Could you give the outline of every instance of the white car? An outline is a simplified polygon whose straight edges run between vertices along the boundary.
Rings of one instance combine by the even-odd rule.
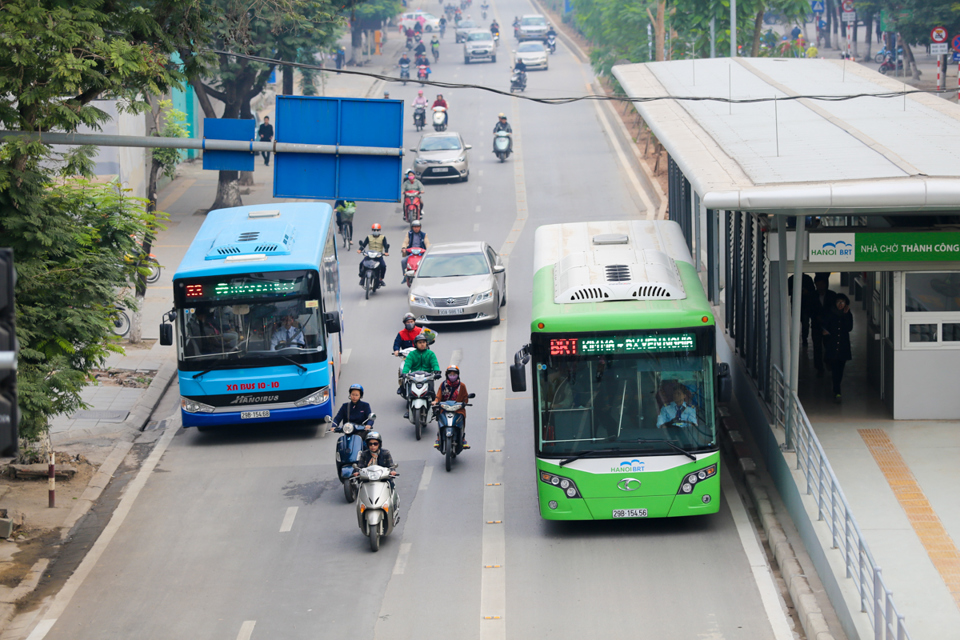
[[[549,26],[544,16],[539,14],[527,15],[522,16],[519,28],[515,28],[515,36],[519,41],[534,40],[540,40],[542,41],[546,39]]]
[[[487,59],[495,63],[496,61],[496,44],[490,31],[480,29],[476,29],[467,33],[463,48],[464,58],[464,63],[467,64],[474,60],[482,60]]]
[[[542,43],[538,41],[531,41],[529,42],[523,42],[518,45],[515,55],[517,60],[522,60],[528,70],[535,69],[548,70],[548,62],[547,51]]]
[[[439,18],[429,13],[421,11],[417,11],[403,14],[401,18],[401,24],[405,29],[409,28],[413,28],[418,21],[421,16],[423,19],[423,31],[428,33],[435,31],[439,31]]]

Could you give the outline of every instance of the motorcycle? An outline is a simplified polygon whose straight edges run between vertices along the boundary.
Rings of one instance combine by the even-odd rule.
[[[406,41],[406,48],[408,51],[412,50],[414,45],[414,41],[413,37],[409,36],[407,36]]]
[[[408,288],[412,286],[412,282],[426,249],[419,247],[412,247],[407,249],[407,267],[405,273],[405,277]]]
[[[546,42],[546,47],[552,55],[556,53],[556,35],[548,35]]]
[[[445,107],[438,106],[433,108],[433,125],[436,132],[445,131],[447,120],[446,111]]]
[[[525,72],[514,71],[511,77],[510,93],[516,91],[521,92],[525,90],[526,86],[526,76]]]
[[[429,75],[429,68],[426,64],[422,64],[418,66],[418,79],[421,83],[421,86],[428,79]]]
[[[486,9],[483,9],[481,14],[483,20],[486,20],[487,16],[487,13]]]
[[[495,133],[494,146],[494,151],[500,162],[504,162],[511,152],[511,136],[509,132],[505,131],[498,131]]]
[[[402,63],[398,66],[400,66],[400,77],[403,82],[404,87],[410,78],[410,68],[409,63]]]
[[[451,471],[453,459],[463,451],[464,416],[458,412],[466,406],[473,406],[469,403],[463,403],[455,401],[445,401],[434,407],[435,417],[438,423],[439,435],[439,450],[445,457],[445,467],[447,472]],[[474,398],[476,394],[470,393],[467,398]]]
[[[409,190],[404,192],[404,222],[408,223],[415,219],[422,219],[422,205],[420,193],[414,190]]]
[[[435,64],[439,61],[439,45],[432,47],[432,52]]]
[[[342,433],[336,444],[336,465],[339,480],[343,486],[345,499],[349,504],[356,500],[359,488],[359,480],[353,476],[356,464],[362,451],[367,448],[363,435],[365,431],[364,426],[375,418],[375,414],[371,414],[370,418],[362,425],[356,425],[352,423],[345,423],[337,427],[332,427],[331,431]]]
[[[903,59],[902,57],[895,60],[893,55],[891,53],[887,53],[882,62],[878,70],[880,73],[885,75],[891,72],[899,72],[903,71]]]
[[[442,38],[444,38],[445,34],[446,26],[445,24],[441,24],[439,30],[441,39]]]
[[[379,260],[383,254],[382,252],[366,249],[362,252],[363,258],[362,262],[363,270],[363,286],[365,290],[365,299],[369,299],[371,292],[376,292],[380,287],[380,264]]]
[[[416,440],[420,440],[429,417],[428,409],[435,396],[433,381],[441,377],[440,372],[430,372],[418,371],[405,374],[408,418],[415,427]]]
[[[425,126],[425,106],[419,105],[415,107],[414,116],[414,123],[418,132],[422,130]]]
[[[496,43],[498,43],[500,38],[499,32],[495,32],[491,35],[493,35],[493,41]]]
[[[358,524],[361,530],[369,539],[371,551],[375,552],[379,550],[380,538],[391,533],[400,520],[399,507],[399,498],[395,488],[391,484],[390,468],[378,466],[369,466],[359,470],[357,479],[360,486],[357,503]]]

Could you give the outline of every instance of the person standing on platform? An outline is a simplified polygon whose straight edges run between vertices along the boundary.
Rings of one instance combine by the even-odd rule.
[[[829,289],[829,280],[830,274],[826,272],[821,272],[816,274],[814,278],[815,294],[812,301],[810,315],[812,340],[814,353],[814,365],[817,372],[817,377],[823,377],[824,373],[823,350],[824,339],[821,318],[824,311],[835,307],[837,294]]]
[[[841,384],[846,362],[852,360],[850,334],[853,328],[853,316],[850,310],[849,298],[844,294],[837,294],[834,307],[825,309],[821,317],[821,321],[824,350],[824,359],[831,365],[834,399],[838,404],[842,401]]]

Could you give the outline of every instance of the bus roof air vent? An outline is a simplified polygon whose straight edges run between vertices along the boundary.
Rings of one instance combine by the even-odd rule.
[[[629,244],[629,236],[625,234],[610,233],[612,234],[602,234],[594,235],[592,239],[593,245],[612,245]]]
[[[234,228],[224,229],[214,241],[205,258],[207,260],[223,259],[229,256],[256,255],[270,256],[289,255],[295,238],[295,228],[291,225],[285,225],[281,226],[271,221],[251,221],[240,225],[240,229]]]
[[[591,250],[567,254],[554,265],[554,286],[555,302],[559,304],[616,301],[659,300],[679,300],[687,297],[676,264],[663,252],[651,249],[640,249],[616,243],[598,244],[595,235]]]

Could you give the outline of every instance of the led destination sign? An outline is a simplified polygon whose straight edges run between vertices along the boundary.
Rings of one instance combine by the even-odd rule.
[[[680,334],[618,336],[601,336],[578,338],[550,338],[549,347],[551,356],[654,353],[672,351],[687,351],[696,349],[695,333],[684,333]]]
[[[283,276],[289,273],[294,277],[272,278],[242,276],[205,278],[201,280],[187,281],[179,284],[178,290],[183,296],[183,301],[192,304],[198,302],[224,302],[244,300],[251,301],[258,299],[275,299],[305,293],[310,286],[302,272],[284,272]]]

